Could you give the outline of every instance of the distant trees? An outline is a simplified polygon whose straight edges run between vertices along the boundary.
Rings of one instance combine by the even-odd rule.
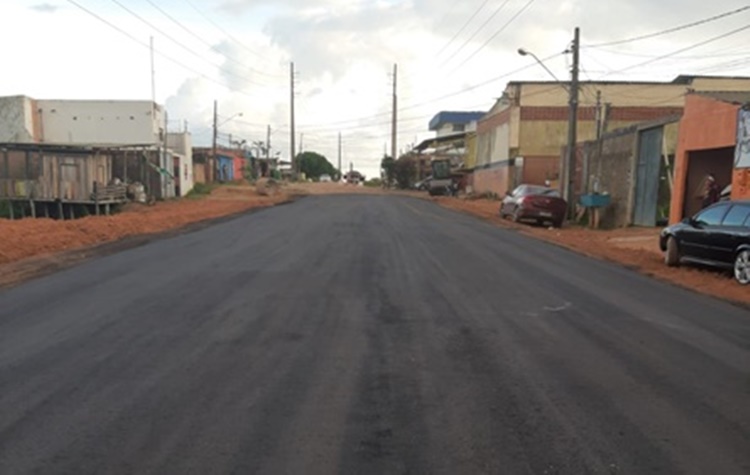
[[[387,188],[391,188],[394,184],[396,180],[396,162],[391,156],[385,155],[381,161],[381,174],[383,178],[384,183]]]
[[[333,178],[338,177],[338,172],[334,166],[328,161],[326,157],[318,153],[310,151],[306,151],[296,156],[295,161],[299,171],[305,174],[306,177],[318,180],[321,175],[329,175]]]
[[[402,189],[407,189],[411,188],[417,169],[416,163],[407,156],[401,156],[395,163],[394,169],[395,179],[397,186]]]

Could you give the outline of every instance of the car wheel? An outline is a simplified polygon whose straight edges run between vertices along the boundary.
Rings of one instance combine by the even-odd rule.
[[[556,228],[562,228],[563,226],[564,219],[561,218],[554,221],[553,222],[553,227]]]
[[[667,241],[665,256],[665,261],[666,265],[671,267],[678,266],[680,262],[680,258],[679,247],[678,243],[675,237],[670,236]]]
[[[519,223],[520,219],[519,210],[517,206],[514,210],[514,211],[511,216],[513,222],[515,223]]]
[[[750,250],[741,250],[737,255],[735,259],[734,270],[735,278],[740,284],[745,285],[750,284]]]

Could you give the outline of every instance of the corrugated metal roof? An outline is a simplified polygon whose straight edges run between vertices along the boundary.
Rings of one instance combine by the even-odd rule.
[[[485,115],[485,112],[479,111],[442,111],[434,116],[429,125],[430,130],[435,131],[445,124],[467,124],[480,119]]]

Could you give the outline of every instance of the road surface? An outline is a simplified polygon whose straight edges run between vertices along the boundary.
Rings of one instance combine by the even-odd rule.
[[[537,474],[750,473],[750,311],[667,285],[611,264],[593,260],[416,199],[391,196],[313,197],[99,259],[0,293],[0,474],[89,474]]]

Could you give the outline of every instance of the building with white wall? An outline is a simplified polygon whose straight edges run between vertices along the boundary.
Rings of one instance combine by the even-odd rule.
[[[0,97],[0,142],[17,143],[50,143],[62,145],[101,145],[136,146],[159,145],[163,143],[165,138],[165,113],[163,107],[150,101],[76,100],[39,100],[23,96]]]
[[[167,144],[169,148],[173,153],[175,184],[175,190],[176,196],[184,196],[192,190],[194,186],[194,170],[193,159],[192,138],[190,132],[184,132],[180,133],[168,133],[167,138]]]
[[[150,101],[92,100],[40,100],[24,96],[0,97],[0,144],[37,144],[105,150],[111,152],[115,166],[109,179],[144,183],[149,194],[157,198],[170,198],[175,196],[175,189],[188,190],[192,188],[192,166],[188,167],[188,175],[185,179],[184,167],[192,153],[189,137],[174,138],[172,143],[178,150],[173,151],[169,149],[166,125],[166,112],[162,106]],[[181,155],[177,162],[182,164],[179,175],[175,173],[173,154]],[[179,184],[177,175],[184,179],[184,183]]]

